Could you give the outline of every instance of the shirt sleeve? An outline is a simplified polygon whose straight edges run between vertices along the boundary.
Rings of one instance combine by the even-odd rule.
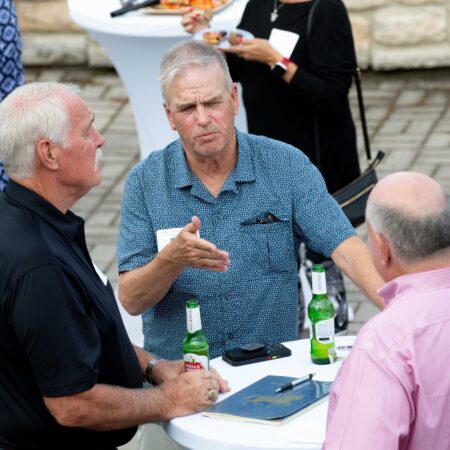
[[[351,354],[343,364],[332,386],[330,397],[327,422],[326,440],[323,449],[327,450],[340,449],[358,449],[371,450],[404,448],[401,444],[407,437],[413,416],[413,408],[408,387],[404,384],[408,378],[406,374],[401,375],[398,368],[393,366],[393,363],[385,359],[381,360],[367,351],[354,348]]]
[[[290,178],[293,184],[293,190],[294,218],[298,233],[302,236],[307,246],[316,252],[329,257],[338,246],[346,239],[357,234],[336,201],[328,192],[322,176],[318,170],[304,154],[295,149],[290,165],[291,173]]]
[[[308,42],[309,66],[305,69],[300,62],[299,67],[290,83],[292,90],[306,104],[311,105],[315,110],[337,112],[341,111],[347,105],[347,98],[352,82],[352,77],[356,68],[356,58],[351,27],[347,12],[343,3],[339,0],[322,0],[318,5],[313,15],[311,30]]]
[[[118,267],[120,272],[131,270],[148,264],[157,254],[157,250],[156,237],[154,233],[150,215],[145,201],[144,190],[140,180],[140,174],[137,169],[141,166],[138,166],[131,171],[126,180],[122,201],[119,234],[117,247]]]
[[[97,381],[98,363],[100,352],[100,337],[94,321],[90,315],[90,309],[82,289],[75,276],[64,272],[62,268],[55,265],[47,265],[26,273],[17,283],[14,292],[14,300],[11,316],[12,325],[30,363],[32,371],[43,396],[54,397],[74,394],[85,391],[93,387]]]

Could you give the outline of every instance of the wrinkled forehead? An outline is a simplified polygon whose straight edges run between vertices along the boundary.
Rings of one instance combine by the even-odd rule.
[[[178,72],[166,86],[166,97],[169,102],[176,101],[178,98],[193,95],[217,95],[228,91],[223,71],[219,64],[214,63],[208,66],[200,65],[193,65],[187,66]]]
[[[75,122],[85,120],[89,120],[93,117],[93,113],[91,109],[82,98],[77,95],[68,95],[64,100],[66,104],[68,113],[70,118],[72,122]]]

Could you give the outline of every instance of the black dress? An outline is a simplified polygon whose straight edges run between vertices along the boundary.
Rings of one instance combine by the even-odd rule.
[[[242,85],[249,133],[263,135],[286,142],[302,150],[316,164],[313,123],[313,115],[317,117],[320,133],[321,159],[321,170],[329,191],[334,192],[356,178],[360,174],[356,146],[356,135],[348,100],[348,94],[352,81],[352,75],[356,66],[356,60],[350,23],[344,4],[339,0],[321,0],[314,13],[309,43],[306,35],[307,23],[312,1],[301,3],[278,3],[279,18],[272,24],[269,18],[275,4],[273,0],[249,0],[238,28],[249,31],[257,38],[269,39],[272,27],[295,32],[301,36],[290,58],[298,65],[298,70],[289,84],[272,74],[269,66],[261,63],[246,61],[233,55],[227,55],[232,77]]]

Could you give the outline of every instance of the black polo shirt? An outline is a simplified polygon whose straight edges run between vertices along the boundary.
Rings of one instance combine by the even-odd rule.
[[[12,181],[0,197],[0,446],[24,449],[66,449],[79,448],[106,449],[122,445],[132,438],[136,430],[132,429],[107,432],[100,432],[60,426],[46,408],[42,396],[53,397],[70,395],[86,391],[98,383],[134,388],[142,387],[142,375],[136,355],[125,329],[109,282],[105,285],[93,266],[85,242],[84,221],[70,211],[63,214],[37,194]]]

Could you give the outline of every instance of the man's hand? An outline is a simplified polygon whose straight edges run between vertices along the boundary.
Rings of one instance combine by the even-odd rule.
[[[218,396],[218,392],[224,392],[229,391],[228,383],[223,380],[213,368],[211,371],[198,370],[198,371],[185,372],[177,377],[161,385],[160,388],[169,400],[167,411],[170,418],[178,416],[183,416],[195,413],[203,410],[210,406],[214,403]]]
[[[190,267],[220,272],[226,272],[230,261],[228,252],[220,250],[212,243],[206,240],[200,238],[197,234],[201,226],[200,220],[197,216],[193,216],[191,222],[185,226],[173,241],[169,244],[159,253],[158,257],[169,261],[173,265],[181,268]]]
[[[154,380],[156,384],[160,384],[167,381],[174,379],[185,372],[184,364],[183,360],[170,361],[164,360],[160,360],[155,366],[152,373],[152,380]],[[230,389],[228,381],[223,379],[217,371],[213,367],[209,371],[211,377],[217,382],[220,392],[228,392]]]
[[[240,41],[240,45],[234,45],[224,49],[220,49],[226,53],[231,53],[243,58],[246,60],[258,62],[272,66],[282,59],[283,56],[265,39],[256,38],[254,39],[243,39]]]

